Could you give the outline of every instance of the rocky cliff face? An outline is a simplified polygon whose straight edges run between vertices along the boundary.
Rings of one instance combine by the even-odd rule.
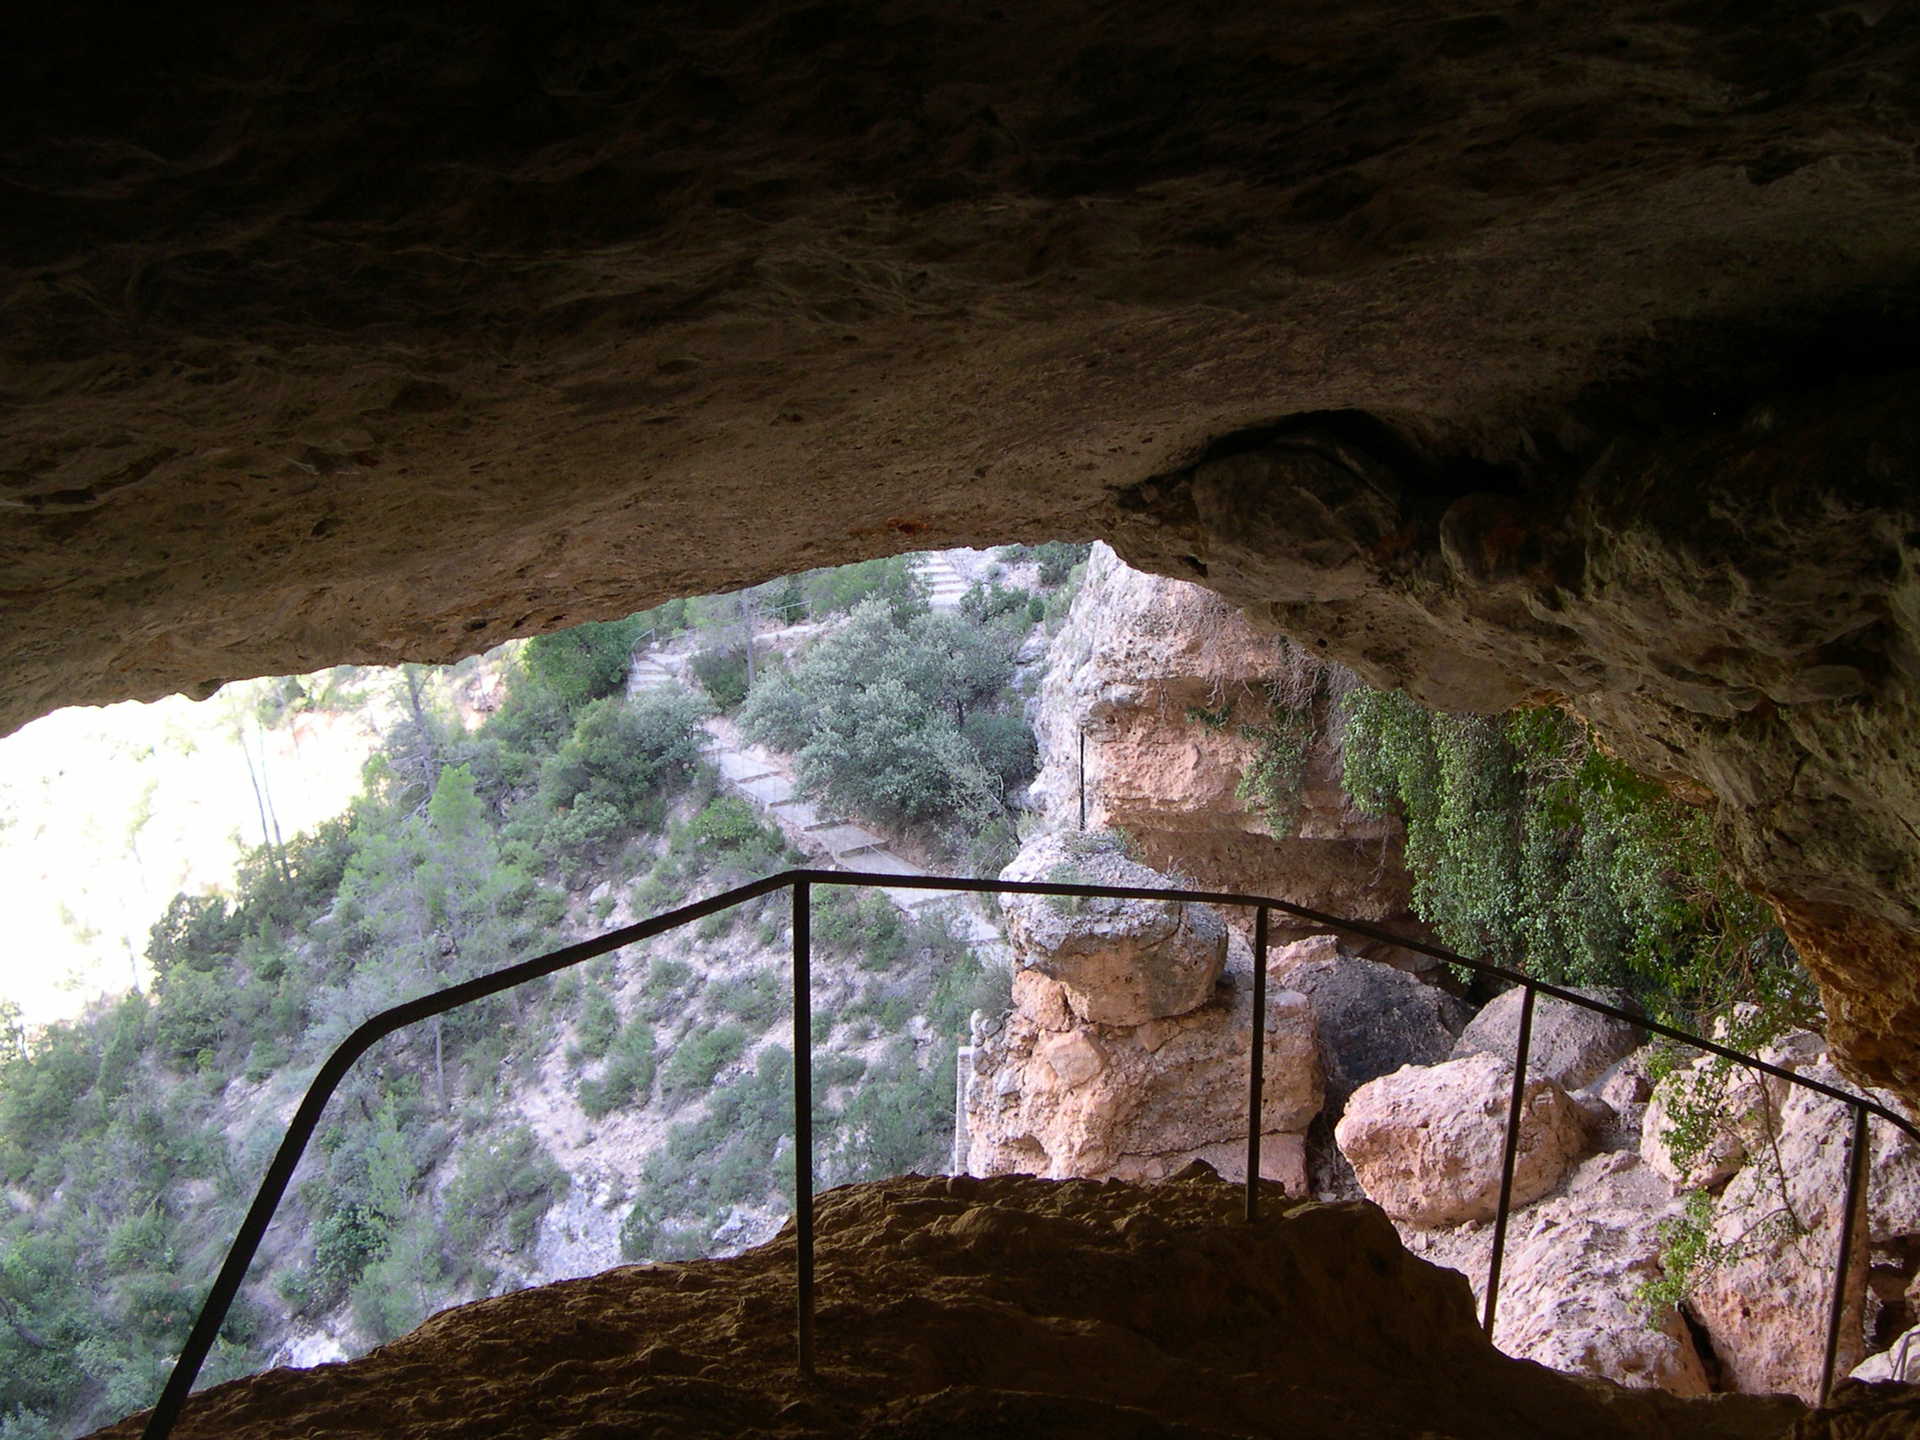
[[[1408,878],[1399,862],[1398,822],[1360,815],[1342,789],[1335,700],[1340,674],[1276,635],[1257,633],[1240,613],[1200,586],[1147,574],[1125,565],[1106,545],[1096,545],[1067,621],[1053,643],[1033,717],[1042,762],[1033,797],[1050,829],[1079,829],[1083,754],[1086,829],[1123,831],[1148,863],[1208,888],[1267,895],[1354,918],[1420,931],[1408,910]],[[1263,735],[1275,725],[1275,695],[1304,717],[1301,748],[1280,778],[1283,804],[1277,818],[1241,782],[1262,757]],[[1395,951],[1404,964],[1421,964],[1418,958]]]
[[[1676,1063],[1636,1025],[1549,999],[1536,1005],[1513,1181],[1513,1207],[1494,1340],[1506,1353],[1579,1374],[1684,1395],[1787,1392],[1818,1399],[1839,1240],[1849,1118],[1840,1105],[1773,1078],[1759,1084],[1715,1062]],[[1200,1158],[1231,1179],[1245,1176],[1252,955],[1204,906],[1010,896],[1008,933],[1015,967],[1011,1013],[975,1017],[973,1046],[961,1056],[962,1135],[955,1167],[971,1174],[1161,1180]],[[1259,1148],[1261,1174],[1293,1195],[1362,1193],[1383,1208],[1412,1249],[1464,1274],[1483,1304],[1499,1197],[1521,992],[1512,990],[1475,1014],[1430,981],[1349,952],[1324,934],[1271,951]],[[1901,1364],[1920,1283],[1920,1146],[1875,1121],[1871,1177],[1846,1278],[1837,1373],[1890,1346]],[[1168,878],[1123,857],[1114,837],[1066,832],[1028,844],[1007,879],[1157,888]],[[1799,1031],[1769,1046],[1765,1059],[1828,1085],[1844,1085],[1819,1036]],[[1343,1170],[1309,1138],[1334,1140]]]
[[[1849,1121],[1841,1105],[1778,1080],[1754,1086],[1733,1075],[1723,1134],[1702,1147],[1703,1161],[1676,1167],[1669,1152],[1688,1092],[1707,1071],[1681,1067],[1650,1090],[1644,1078],[1653,1051],[1631,1051],[1633,1028],[1547,1004],[1536,1018],[1543,1046],[1531,1068],[1494,1341],[1507,1353],[1564,1369],[1687,1394],[1788,1392],[1817,1399],[1839,1243]],[[1338,1125],[1339,1139],[1365,1192],[1384,1207],[1414,1251],[1463,1272],[1483,1304],[1511,1066],[1469,1036],[1460,1043],[1465,1057],[1433,1066],[1410,1066],[1360,1087]],[[1911,1318],[1919,1146],[1876,1120],[1869,1183],[1846,1284],[1837,1374],[1895,1343]],[[1696,1244],[1675,1240],[1689,1193],[1706,1202],[1693,1223],[1699,1262],[1681,1287],[1683,1312],[1650,1304],[1642,1293]],[[1818,1037],[1799,1032],[1766,1049],[1765,1059],[1825,1084],[1842,1083]],[[1611,1029],[1606,1048],[1623,1057],[1596,1074],[1567,1042],[1579,1031],[1595,1039]]]

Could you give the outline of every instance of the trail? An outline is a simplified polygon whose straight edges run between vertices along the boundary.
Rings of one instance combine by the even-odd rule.
[[[748,802],[800,850],[831,868],[912,877],[926,876],[929,871],[893,851],[886,838],[850,819],[825,810],[798,794],[792,778],[792,757],[747,742],[729,718],[712,715],[704,721],[703,749],[727,790]],[[976,945],[1001,943],[999,928],[958,897],[920,889],[882,887],[882,892],[901,912],[911,915],[942,909],[962,937]],[[677,659],[651,646],[636,656],[628,677],[627,692],[630,698],[658,685],[692,685]],[[954,609],[970,583],[944,555],[921,556],[917,568],[928,581],[934,609]]]

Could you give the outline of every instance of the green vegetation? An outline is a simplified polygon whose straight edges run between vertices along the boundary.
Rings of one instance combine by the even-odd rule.
[[[1038,545],[1019,545],[1002,547],[995,555],[1005,565],[1032,563],[1038,566],[1041,586],[1051,589],[1064,585],[1075,568],[1085,563],[1091,548],[1091,542],[1048,541]]]
[[[624,687],[635,644],[649,627],[645,615],[635,615],[619,621],[586,624],[533,637],[523,654],[529,675],[572,712],[594,700],[614,695]]]
[[[1554,710],[1521,710],[1501,719],[1427,712],[1400,693],[1359,689],[1346,698],[1345,785],[1356,803],[1369,812],[1402,815],[1416,908],[1449,946],[1556,982],[1626,987],[1654,1014],[1694,1025],[1744,999],[1804,1020],[1812,1015],[1814,991],[1766,906],[1731,880],[1713,844],[1708,821],[1599,750],[1581,725]]]
[[[885,976],[862,969],[852,1001],[837,1008],[816,1002],[814,1084],[817,1184],[828,1185],[943,1167],[951,1144],[952,1088],[956,1046],[974,1009],[999,1012],[1009,1004],[1007,973],[987,970],[938,915],[904,920],[888,908],[898,935]],[[623,1249],[630,1259],[671,1260],[708,1253],[714,1232],[736,1208],[791,1204],[791,1052],[782,1042],[763,1043],[751,1067],[740,1067],[747,1036],[739,1025],[727,1023],[686,1036],[662,1073],[661,1085],[689,1099],[708,1093],[645,1164],[639,1195],[622,1227]],[[836,886],[821,888],[814,920],[837,915],[848,922],[833,944],[854,946],[866,930],[882,924],[877,911],[835,904],[833,897],[853,894]],[[873,1033],[892,1036],[875,1062],[837,1047],[834,1035],[854,1043]],[[786,1014],[783,972],[757,974],[747,984],[767,994],[779,985],[779,1009],[767,1017],[778,1025]],[[913,1016],[925,1016],[935,1041],[919,1047],[903,1032]],[[835,1105],[829,1091],[855,1087]],[[670,1082],[666,1071],[683,1066],[683,1078]],[[742,1071],[715,1087],[729,1067]]]
[[[742,729],[751,739],[797,755],[797,777],[802,790],[835,808],[883,823],[940,827],[953,839],[1005,818],[1007,790],[1031,775],[1033,741],[1011,706],[1012,658],[1026,630],[1025,610],[982,624],[928,611],[918,602],[893,604],[873,597],[858,604],[843,627],[814,645],[790,670],[765,676],[739,713]]]
[[[701,703],[681,692],[656,692],[631,705],[617,697],[635,624],[622,622],[531,643],[502,708],[471,734],[435,712],[419,669],[404,674],[403,719],[367,770],[368,788],[349,815],[247,859],[233,896],[178,895],[152,930],[148,952],[153,983],[0,1059],[0,1172],[23,1200],[0,1216],[0,1421],[12,1434],[73,1433],[150,1403],[278,1135],[270,1105],[236,1131],[222,1107],[229,1076],[261,1086],[283,1071],[296,1082],[364,1018],[411,996],[528,957],[554,944],[564,896],[555,883],[579,879],[661,823],[695,773]],[[270,1280],[283,1306],[314,1315],[348,1302],[361,1329],[376,1339],[400,1334],[455,1293],[520,1282],[476,1259],[488,1246],[521,1247],[564,1180],[527,1131],[467,1144],[455,1183],[460,1205],[432,1205],[424,1179],[464,1131],[485,1130],[516,1055],[537,1047],[550,1020],[548,996],[535,986],[423,1023],[383,1043],[351,1074],[331,1107],[280,1226],[304,1227],[311,1248]],[[611,1109],[651,1084],[648,1026],[619,1023],[590,987],[578,1030],[582,1049],[606,1055],[594,1102]],[[214,1380],[259,1366],[260,1296],[237,1308],[206,1375]]]
[[[1358,689],[1346,697],[1345,772],[1347,791],[1367,811],[1402,815],[1415,907],[1450,947],[1559,983],[1625,988],[1655,1017],[1702,1032],[1721,1016],[1729,1045],[1754,1052],[1788,1028],[1818,1023],[1818,994],[1765,904],[1733,882],[1714,845],[1708,821],[1602,752],[1582,726],[1554,709],[1525,709],[1498,719],[1427,712],[1400,693]],[[1748,1249],[1802,1233],[1776,1154],[1756,1155],[1762,1190],[1780,1203],[1743,1220],[1744,1237],[1733,1245],[1714,1238],[1716,1200],[1706,1190],[1689,1194],[1682,1213],[1664,1223],[1661,1274],[1641,1287],[1638,1298],[1656,1327],[1706,1272]],[[1719,1059],[1706,1067],[1674,1069],[1665,1138],[1680,1166],[1688,1167],[1749,1109],[1744,1070]],[[1764,1102],[1758,1120],[1772,1123]]]
[[[615,1109],[644,1102],[651,1088],[655,1072],[655,1039],[652,1026],[643,1019],[637,1019],[624,1026],[607,1052],[604,1074],[597,1080],[583,1082],[579,1087],[578,1096],[581,1107],[591,1118],[600,1119]]]

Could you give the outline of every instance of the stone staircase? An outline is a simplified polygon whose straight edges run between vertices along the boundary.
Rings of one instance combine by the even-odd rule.
[[[914,570],[928,587],[930,607],[936,611],[950,612],[957,609],[961,599],[970,587],[971,582],[944,552],[928,552],[915,557]]]
[[[808,855],[826,858],[829,868],[899,876],[924,876],[930,872],[891,851],[885,838],[854,822],[828,814],[797,794],[791,781],[773,761],[769,751],[746,743],[730,720],[715,715],[704,722],[703,750],[727,788],[776,824],[788,840]],[[928,889],[880,887],[897,909],[909,915],[945,909],[957,933],[975,945],[1000,944],[999,929],[958,896]],[[635,657],[626,684],[629,698],[659,685],[689,683],[651,649]]]

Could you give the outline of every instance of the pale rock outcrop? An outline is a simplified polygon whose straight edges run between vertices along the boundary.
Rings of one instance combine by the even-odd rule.
[[[1645,1032],[1631,1024],[1546,996],[1536,999],[1530,1032],[1528,1074],[1545,1075],[1570,1092],[1590,1087],[1646,1041]],[[1525,990],[1515,985],[1482,1008],[1462,1032],[1449,1058],[1459,1059],[1484,1052],[1512,1062],[1515,1056]],[[1623,991],[1578,990],[1583,996],[1624,1009],[1631,1003]]]
[[[1769,1127],[1787,1088],[1787,1083],[1709,1055],[1674,1070],[1655,1085],[1642,1117],[1641,1151],[1647,1162],[1677,1189],[1715,1188],[1734,1176],[1753,1152],[1769,1145]],[[1711,1108],[1725,1116],[1695,1147],[1686,1143],[1687,1132],[1700,1122],[1689,1119],[1689,1113]]]
[[[1560,1193],[1513,1214],[1510,1224],[1493,1339],[1502,1352],[1568,1372],[1610,1379],[1635,1388],[1657,1388],[1681,1395],[1703,1395],[1710,1389],[1706,1369],[1682,1318],[1670,1310],[1651,1320],[1638,1298],[1641,1287],[1661,1274],[1661,1224],[1681,1209],[1665,1182],[1628,1150],[1590,1157],[1573,1170]],[[1464,1273],[1473,1287],[1477,1304],[1484,1306],[1493,1226],[1481,1222],[1445,1231],[1399,1227],[1411,1252]]]
[[[1355,955],[1331,936],[1315,936],[1272,952],[1269,970],[1277,982],[1306,995],[1312,1005],[1320,1041],[1330,1111],[1338,1112],[1361,1085],[1407,1066],[1433,1064],[1446,1059],[1472,1013],[1465,1003],[1434,985],[1395,967]]]
[[[1087,826],[1120,828],[1135,840],[1148,864],[1192,877],[1210,888],[1273,896],[1318,909],[1421,933],[1408,908],[1408,878],[1400,864],[1398,821],[1359,814],[1346,799],[1323,679],[1341,676],[1287,641],[1255,630],[1240,612],[1199,586],[1133,570],[1103,544],[1095,544],[1069,618],[1055,640],[1033,714],[1042,763],[1030,795],[1052,828],[1069,829],[1079,825],[1083,732]],[[1315,735],[1301,767],[1297,807],[1278,830],[1238,793],[1239,780],[1261,746],[1247,728],[1267,722],[1270,686],[1291,702],[1315,706]],[[1396,962],[1427,969],[1433,961],[1384,946]],[[1276,937],[1287,933],[1285,916],[1274,915]]]
[[[1353,1094],[1335,1130],[1336,1140],[1369,1197],[1397,1221],[1433,1228],[1491,1218],[1497,1209],[1512,1068],[1494,1056],[1480,1055],[1431,1067],[1409,1067],[1367,1083]],[[1513,1181],[1513,1205],[1525,1205],[1555,1188],[1588,1144],[1580,1111],[1558,1084],[1543,1078],[1529,1080],[1523,1091],[1523,1115]]]
[[[1208,1000],[1225,963],[1227,931],[1217,911],[1208,906],[1171,902],[1016,895],[1002,896],[1008,939],[1021,954],[1021,963],[1061,983],[1068,1005],[1079,1020],[1108,1025],[1134,1025],[1191,1011]],[[1002,880],[1172,889],[1169,878],[1081,835],[1051,835],[1030,844],[1002,873]]]
[[[1642,1287],[1661,1276],[1661,1223],[1677,1209],[1659,1178],[1626,1151],[1589,1158],[1568,1180],[1565,1193],[1519,1214],[1510,1232],[1494,1339],[1505,1353],[1578,1374],[1608,1378],[1633,1387],[1656,1387],[1684,1396],[1708,1392],[1706,1369],[1681,1317],[1670,1309],[1651,1321],[1638,1295]]]
[[[1716,1202],[1711,1239],[1730,1250],[1730,1257],[1709,1269],[1693,1289],[1692,1305],[1721,1362],[1728,1387],[1754,1393],[1781,1391],[1817,1399],[1845,1194],[1850,1125],[1848,1106],[1800,1087],[1787,1087],[1772,1124],[1777,1138],[1730,1180]],[[1837,1371],[1843,1375],[1861,1360],[1868,1249],[1856,1242],[1848,1274]],[[1846,1080],[1827,1063],[1802,1066],[1807,1077],[1844,1088]]]
[[[1072,1017],[1061,985],[1030,969],[1016,977],[1015,1006],[998,1033],[980,1038],[965,1080],[968,1144],[964,1168],[972,1174],[1036,1173],[1051,1177],[1161,1179],[1202,1158],[1228,1178],[1244,1178],[1246,1095],[1251,1008],[1250,967],[1238,946],[1224,986],[1195,1011],[1134,1026],[1083,1024]],[[1303,996],[1283,989],[1269,990],[1262,1115],[1262,1174],[1297,1194],[1305,1193],[1304,1129],[1320,1108],[1322,1093],[1311,1013]]]
[[[1851,1378],[1868,1381],[1895,1381],[1905,1383],[1920,1382],[1920,1326],[1916,1326],[1899,1335],[1888,1348],[1865,1359],[1850,1372]]]
[[[1237,940],[1229,951],[1222,921],[1209,907],[1102,901],[1058,902],[1022,897],[1009,903],[1009,936],[1014,948],[1013,1008],[991,1034],[983,1024],[963,1070],[966,1171],[976,1174],[1037,1173],[1052,1177],[1159,1179],[1200,1158],[1228,1177],[1245,1178],[1246,1084],[1253,1019],[1251,954]],[[1304,1129],[1321,1108],[1323,1089],[1312,1011],[1304,995],[1273,985],[1266,1000],[1260,1173],[1299,1195],[1306,1190]],[[1010,878],[1043,878],[1070,857],[1086,880],[1153,888],[1167,879],[1116,854],[1051,839],[1035,842],[1007,872]]]

